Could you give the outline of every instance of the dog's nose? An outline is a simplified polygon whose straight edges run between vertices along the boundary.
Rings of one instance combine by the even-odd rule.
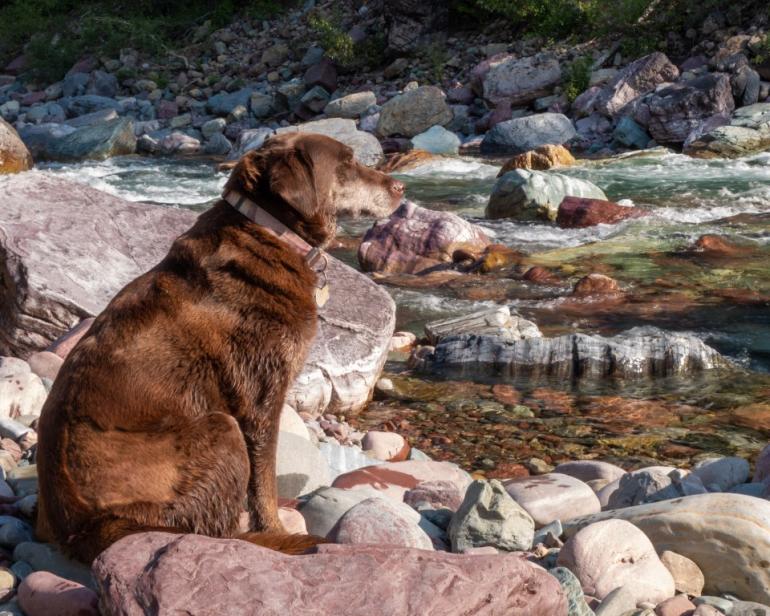
[[[391,191],[398,195],[403,195],[405,191],[405,186],[402,182],[398,181],[393,181],[391,185]]]

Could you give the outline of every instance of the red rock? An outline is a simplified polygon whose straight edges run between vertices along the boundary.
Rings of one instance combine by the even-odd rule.
[[[692,252],[700,252],[705,253],[711,256],[734,256],[745,252],[744,248],[735,245],[725,238],[718,235],[706,234],[699,237],[691,249]]]
[[[99,616],[97,595],[94,591],[76,582],[62,578],[51,573],[43,571],[38,571],[32,573],[21,582],[18,592],[18,601],[26,616],[85,616]]]
[[[574,295],[581,296],[604,295],[615,294],[620,292],[620,288],[617,281],[605,275],[593,273],[581,278],[576,284],[573,291]]]
[[[531,268],[524,274],[523,279],[535,284],[546,285],[556,285],[560,283],[559,278],[548,269],[540,266],[535,266]]]
[[[643,217],[649,215],[648,211],[633,207],[625,207],[609,201],[568,196],[564,198],[559,207],[556,222],[558,226],[565,228],[580,228],[604,224],[614,224],[626,219]]]
[[[77,325],[54,341],[46,350],[53,353],[65,360],[67,356],[89,329],[95,318],[90,317],[83,320]]]
[[[363,468],[340,475],[333,481],[333,487],[345,489],[353,489],[366,486],[382,491],[384,495],[398,502],[403,502],[404,494],[424,481],[442,480],[452,482],[464,493],[470,481],[469,475],[454,465],[446,462],[424,461],[414,461],[392,462]]]
[[[503,614],[510,616],[567,616],[566,600],[556,579],[544,570],[516,554],[484,555],[460,555],[387,546],[361,545],[322,545],[316,555],[288,556],[237,540],[215,539],[200,536],[147,533],[125,537],[96,558],[93,569],[100,592],[102,613],[126,616],[144,616],[148,605],[158,614],[232,614],[260,616],[284,616],[289,613],[322,616],[378,616],[434,614],[488,616]]]

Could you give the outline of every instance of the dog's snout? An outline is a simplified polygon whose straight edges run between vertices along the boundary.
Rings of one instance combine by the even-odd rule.
[[[401,181],[393,180],[391,184],[391,191],[395,194],[399,195],[403,195],[405,191],[405,186]]]

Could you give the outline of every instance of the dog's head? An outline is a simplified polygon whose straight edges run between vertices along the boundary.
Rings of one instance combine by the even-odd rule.
[[[335,236],[337,215],[367,214],[378,217],[387,216],[397,207],[403,197],[404,187],[402,183],[381,172],[368,168],[356,161],[351,148],[329,137],[316,134],[291,133],[272,137],[258,150],[247,153],[234,167],[225,190],[237,190],[261,206],[312,245],[323,246]]]

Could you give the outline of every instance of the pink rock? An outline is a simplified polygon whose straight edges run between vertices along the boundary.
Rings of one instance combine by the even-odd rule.
[[[295,534],[307,534],[307,529],[304,517],[296,509],[288,507],[279,507],[278,512],[279,518],[285,529],[288,533]]]
[[[47,351],[54,353],[65,360],[67,356],[80,340],[89,330],[94,320],[93,316],[83,320],[73,328],[58,338],[48,347]]]
[[[99,616],[97,595],[94,591],[76,582],[62,578],[51,573],[43,571],[30,573],[21,583],[18,590],[18,601],[26,616],[50,616],[54,614],[58,616]]]
[[[404,438],[399,434],[393,432],[373,431],[369,431],[364,437],[362,441],[362,446],[363,450],[368,452],[379,460],[390,461],[404,451],[408,446]]]
[[[40,351],[31,355],[27,360],[31,368],[32,372],[43,378],[47,378],[54,381],[63,362],[62,357],[50,351]]]
[[[576,517],[598,513],[602,508],[594,491],[585,483],[573,477],[558,473],[548,473],[543,475],[510,480],[505,482],[506,490],[516,502],[530,514],[538,527],[544,526],[556,520],[564,521]]]
[[[411,202],[405,202],[393,213],[390,218],[376,223],[366,234],[359,248],[358,258],[363,270],[390,273],[412,273],[417,274],[438,266],[451,264],[454,251],[463,245],[472,247],[480,253],[491,242],[481,228],[466,221],[455,214],[422,208]]]
[[[459,486],[455,483],[450,481],[426,481],[420,483],[415,487],[411,489],[404,494],[404,502],[412,507],[416,509],[426,505],[434,509],[446,508],[456,512],[465,497],[465,490],[461,490]]]
[[[609,482],[617,480],[625,474],[625,470],[613,464],[607,462],[596,460],[579,460],[559,464],[554,470],[554,472],[571,476],[585,482],[596,480],[605,480]]]
[[[666,600],[656,606],[655,611],[656,616],[692,616],[696,606],[688,599],[687,595],[682,594]]]
[[[323,545],[315,555],[288,556],[238,540],[215,539],[194,535],[171,535],[159,532],[128,536],[110,547],[95,560],[93,571],[100,590],[102,612],[127,616],[145,616],[148,604],[156,614],[237,614],[245,616],[284,616],[288,613],[321,616],[377,616],[437,614],[444,616],[462,616],[472,611],[475,616],[529,616],[533,615],[564,616],[567,612],[566,600],[556,578],[517,554],[481,556],[459,555],[389,546],[357,545]]]
[[[382,492],[386,496],[398,502],[403,502],[404,494],[424,481],[430,481],[441,480],[453,483],[464,493],[471,480],[468,474],[455,465],[445,462],[409,460],[411,461],[393,462],[363,468],[340,475],[333,481],[333,488],[354,489],[362,487],[370,487]]]
[[[419,526],[420,514],[403,503],[396,503],[389,500],[376,497],[362,501],[343,515],[338,524],[335,539],[338,544],[364,544],[393,545],[426,550],[433,550],[432,540]]]
[[[623,520],[611,519],[587,525],[566,542],[558,557],[558,564],[571,570],[581,583],[584,592],[602,600],[616,588],[623,587],[633,594],[634,603],[649,602],[655,605],[675,595],[675,583],[670,573],[657,556],[654,546],[644,533],[632,524]]]
[[[566,196],[559,206],[556,222],[562,228],[581,228],[603,224],[614,224],[626,219],[643,217],[649,215],[648,211],[639,208],[622,206],[612,202],[604,200]]]

